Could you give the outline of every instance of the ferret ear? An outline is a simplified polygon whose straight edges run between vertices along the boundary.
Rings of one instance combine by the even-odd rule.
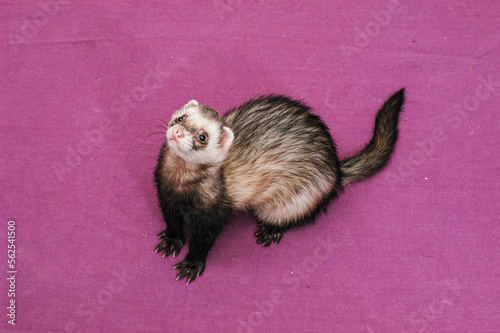
[[[225,151],[229,150],[229,149],[232,145],[234,138],[234,134],[232,130],[228,127],[224,126],[222,129],[223,132],[221,137],[220,144],[222,150]]]
[[[196,100],[192,100],[190,101],[184,106],[185,108],[194,106],[198,106],[199,105],[197,101]]]

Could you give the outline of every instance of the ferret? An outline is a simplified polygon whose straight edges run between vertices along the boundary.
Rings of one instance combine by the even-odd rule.
[[[258,223],[257,243],[268,246],[272,243],[278,244],[286,230],[312,222],[342,190],[344,186],[358,182],[381,170],[389,161],[398,137],[398,120],[405,98],[403,88],[391,96],[383,105],[376,115],[373,137],[363,150],[354,156],[342,160],[338,158],[336,146],[325,123],[305,103],[280,95],[270,95],[252,99],[220,116],[215,109],[192,100],[174,113],[169,123],[154,174],[159,204],[167,227],[157,236],[161,240],[155,252],[163,252],[163,256],[177,256],[189,237],[189,250],[185,258],[173,267],[178,270],[177,280],[187,278],[187,285],[204,272],[208,253],[215,243],[217,238],[235,211],[248,211],[254,214]]]

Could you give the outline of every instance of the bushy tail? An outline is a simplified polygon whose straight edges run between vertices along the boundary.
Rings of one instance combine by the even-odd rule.
[[[342,183],[345,185],[358,182],[374,174],[382,169],[389,161],[398,137],[398,128],[397,128],[399,116],[405,99],[403,88],[391,96],[377,113],[373,137],[369,143],[359,154],[341,161],[340,166],[343,176]]]

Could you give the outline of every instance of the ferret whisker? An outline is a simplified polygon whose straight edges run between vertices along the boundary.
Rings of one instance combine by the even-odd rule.
[[[159,128],[157,127],[164,129],[165,131],[169,129],[163,126],[165,125],[161,124],[157,124],[151,127],[155,128]]]
[[[162,119],[158,118],[154,119],[160,121],[164,124],[168,126],[166,127],[170,127],[170,126],[167,122]]]
[[[153,135],[160,134],[165,135],[165,132],[154,132],[152,133],[151,133],[145,136],[144,139],[148,138]]]

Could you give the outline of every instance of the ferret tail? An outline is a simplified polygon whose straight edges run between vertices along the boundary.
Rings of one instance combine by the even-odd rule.
[[[405,97],[403,88],[391,96],[377,113],[373,137],[366,147],[358,154],[340,161],[340,168],[343,175],[342,182],[343,185],[353,184],[371,176],[385,167],[389,161],[396,144],[398,136],[398,123],[399,117]]]

